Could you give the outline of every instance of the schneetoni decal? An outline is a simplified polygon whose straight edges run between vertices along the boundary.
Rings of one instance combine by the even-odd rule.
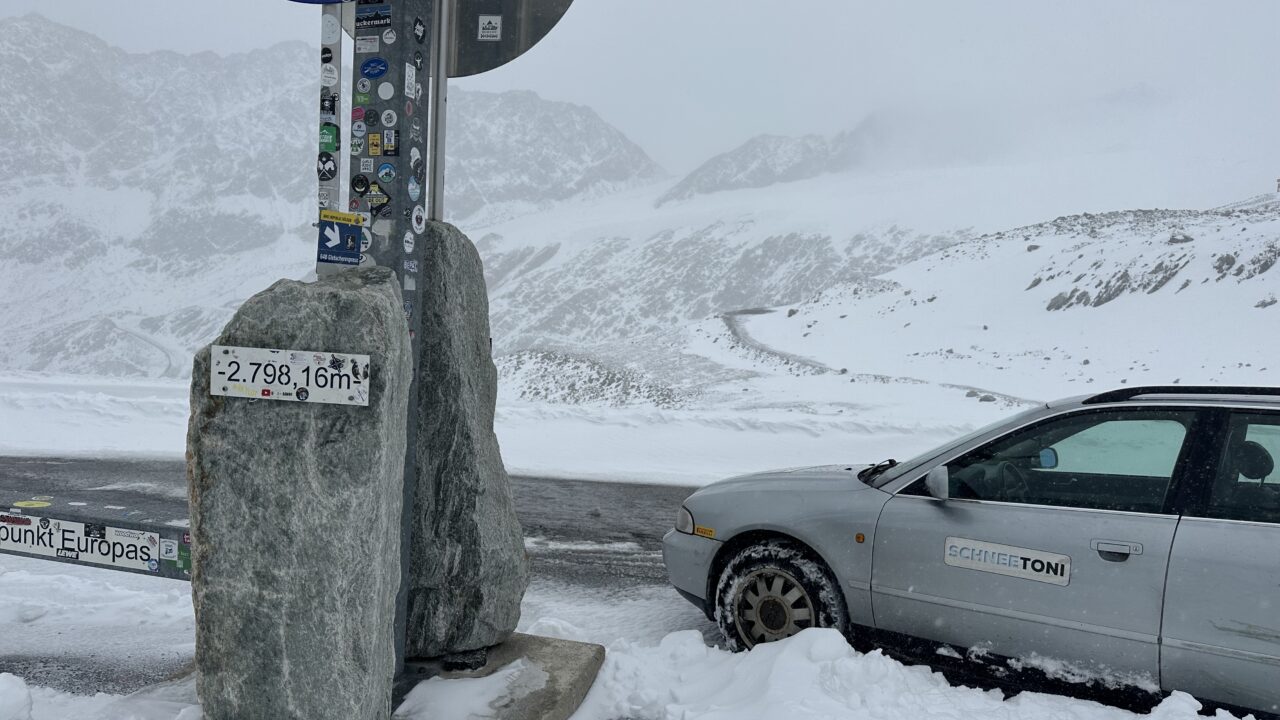
[[[1024,548],[955,537],[947,537],[944,546],[944,563],[950,566],[1064,586],[1069,585],[1071,560],[1069,556]]]

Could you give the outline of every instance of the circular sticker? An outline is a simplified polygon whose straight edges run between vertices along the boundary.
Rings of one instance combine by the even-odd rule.
[[[338,42],[341,36],[341,24],[337,16],[333,15],[325,14],[322,21],[322,29],[321,38],[322,44],[328,45],[333,44]]]
[[[321,52],[321,62],[327,64],[332,62],[333,58],[333,52],[331,48],[326,47],[322,47]]]
[[[412,224],[413,230],[416,234],[420,234],[425,231],[426,225],[426,216],[424,208],[420,205],[414,207],[412,213]]]
[[[405,254],[410,254],[413,252],[415,245],[415,239],[413,233],[410,231],[406,231],[403,238],[403,245]]]
[[[389,100],[394,97],[395,91],[394,85],[389,82],[383,82],[378,86],[377,93],[382,100]]]
[[[369,251],[372,245],[373,240],[373,236],[368,228],[362,228],[361,248],[361,252],[364,253]]]
[[[421,196],[421,184],[416,177],[410,177],[407,183],[408,196],[412,202],[417,202]]]
[[[19,501],[12,504],[16,507],[30,509],[37,508],[47,508],[52,504],[45,501]]]
[[[397,113],[393,110],[388,109],[383,112],[381,116],[381,121],[384,127],[390,128],[395,126],[398,121]]]
[[[364,174],[358,174],[351,179],[351,188],[357,195],[362,196],[369,192],[370,186],[370,181]]]
[[[317,172],[319,179],[323,182],[331,181],[337,176],[338,170],[338,163],[332,154],[326,152],[322,152],[318,154],[317,165]]]
[[[351,132],[354,137],[359,138],[363,138],[367,133],[366,123],[362,121],[353,121],[351,128]]]
[[[150,572],[155,572],[158,570],[158,563],[156,559],[151,559],[147,561],[147,566]]]
[[[362,77],[356,81],[356,90],[360,93],[368,93],[372,86],[371,82],[368,78]]]
[[[385,183],[390,183],[394,181],[396,177],[396,170],[394,165],[390,163],[383,163],[378,170],[377,176],[380,182]]]
[[[321,82],[324,87],[333,87],[339,83],[339,72],[336,66],[331,63],[322,65],[321,76]]]
[[[363,121],[365,116],[366,111],[364,107],[356,107],[352,109],[351,117],[352,121]]]
[[[375,264],[374,259],[371,254],[367,253],[361,253],[359,264],[360,267],[366,267],[371,266]]]
[[[298,389],[295,394],[296,399],[299,401],[305,401],[308,399],[309,395],[308,389],[304,387]]]
[[[380,57],[377,57],[366,60],[361,66],[361,73],[363,77],[374,79],[383,77],[389,71],[389,66],[386,60]]]
[[[394,29],[388,28],[382,35],[382,41],[388,45],[391,45],[395,43],[397,39],[397,35]]]
[[[404,113],[406,117],[412,117],[414,113],[415,109],[414,103],[410,99],[405,103]]]
[[[357,156],[363,153],[365,148],[365,139],[362,137],[353,137],[351,140],[351,153],[353,156]]]

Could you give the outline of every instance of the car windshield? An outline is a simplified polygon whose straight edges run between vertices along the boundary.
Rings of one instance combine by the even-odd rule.
[[[932,459],[945,454],[1004,426],[1016,426],[1022,421],[1039,413],[1048,406],[1038,405],[1014,416],[1002,419],[973,431],[944,445],[933,448],[908,460],[897,464],[878,475],[870,484],[874,487],[879,488],[913,470]]]

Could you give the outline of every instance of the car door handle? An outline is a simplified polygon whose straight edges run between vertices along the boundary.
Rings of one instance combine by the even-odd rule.
[[[1142,555],[1143,547],[1140,543],[1125,541],[1094,539],[1090,543],[1090,547],[1096,551],[1105,560],[1113,562],[1120,562],[1126,560],[1132,555]]]

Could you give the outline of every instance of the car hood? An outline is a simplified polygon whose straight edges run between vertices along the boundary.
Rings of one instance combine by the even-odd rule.
[[[857,477],[857,472],[867,467],[867,464],[838,464],[775,470],[733,477],[707,485],[695,494],[700,495],[709,495],[729,492],[771,490],[795,490],[807,487],[825,487],[838,484],[854,488],[868,488]]]

